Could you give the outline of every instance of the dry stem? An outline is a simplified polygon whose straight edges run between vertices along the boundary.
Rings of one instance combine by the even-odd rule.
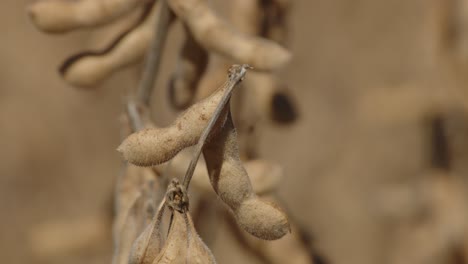
[[[155,32],[152,41],[152,43],[147,55],[144,69],[143,74],[138,90],[138,100],[143,103],[147,106],[149,106],[150,97],[159,68],[161,59],[163,52],[162,52],[168,29],[171,17],[170,11],[166,0],[160,0],[160,11],[159,16],[155,24]]]
[[[242,81],[248,69],[253,68],[246,64],[243,65],[236,65],[232,66],[229,72],[228,82],[227,83],[228,87],[225,92],[221,100],[207,126],[200,137],[195,149],[195,151],[184,178],[183,185],[187,191],[192,177],[205,143],[210,133],[230,98],[234,87]]]
[[[151,45],[147,53],[142,76],[138,88],[136,98],[130,99],[127,104],[127,110],[131,123],[133,131],[140,131],[144,126],[143,118],[141,116],[139,106],[144,107],[143,111],[146,111],[149,106],[151,95],[158,72],[165,42],[171,18],[171,14],[166,0],[160,0],[160,6],[159,15],[154,25],[155,29]]]

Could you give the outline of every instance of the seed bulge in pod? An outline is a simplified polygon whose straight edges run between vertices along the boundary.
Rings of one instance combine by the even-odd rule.
[[[267,240],[275,240],[280,238],[290,232],[290,227],[285,213],[275,205],[271,203],[263,201],[256,196],[253,196],[243,202],[234,212],[235,216],[239,225],[245,230],[256,237]]]

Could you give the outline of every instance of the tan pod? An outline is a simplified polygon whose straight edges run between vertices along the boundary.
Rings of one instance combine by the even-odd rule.
[[[223,202],[227,204],[234,214],[239,225],[245,230],[256,237],[268,240],[272,240],[280,238],[290,231],[289,224],[285,213],[273,204],[260,200],[253,190],[247,173],[243,166],[239,156],[236,131],[232,121],[230,113],[220,133],[210,140],[206,145],[203,153],[206,161],[211,183],[215,191]]]
[[[209,97],[193,105],[180,115],[170,126],[163,128],[157,128],[145,129],[131,135],[124,140],[117,150],[123,154],[124,158],[135,165],[144,166],[150,166],[159,164],[167,161],[171,159],[181,150],[196,144],[199,138],[209,121],[220,101],[227,87],[223,86]],[[221,118],[217,122],[222,125],[225,118]],[[213,136],[216,132],[216,130],[211,132]]]
[[[158,256],[153,263],[156,264],[184,264],[188,263],[193,264],[211,264],[216,262],[213,256],[209,250],[199,237],[195,229],[191,218],[188,213],[181,213],[177,211],[174,211],[172,224],[165,245]]]
[[[147,2],[146,0],[72,0],[44,0],[37,1],[30,5],[27,10],[29,15],[33,22],[40,30],[51,33],[60,33],[69,31],[80,28],[101,25],[112,21],[131,11],[137,6]]]
[[[158,15],[159,6],[157,3],[152,6],[148,6],[147,13],[142,15],[142,21],[134,28],[124,33],[105,49],[101,51],[95,51],[83,52],[75,55],[66,60],[60,68],[60,73],[67,83],[79,87],[94,87],[116,71],[128,66],[136,63],[142,60],[150,44],[154,32],[153,28]]]
[[[232,29],[212,11],[206,0],[168,0],[168,3],[174,12],[189,28],[197,41],[208,50],[216,52],[233,60],[239,63],[248,64],[259,70],[271,70],[279,68],[285,65],[291,59],[291,54],[284,48],[272,41],[263,38],[245,35]]]
[[[162,219],[164,213],[165,207],[165,202],[163,201],[160,205],[157,212],[150,223],[138,237],[132,246],[132,250],[130,254],[129,260],[129,264],[151,264],[157,256],[161,250],[162,244],[163,244],[160,230]]]

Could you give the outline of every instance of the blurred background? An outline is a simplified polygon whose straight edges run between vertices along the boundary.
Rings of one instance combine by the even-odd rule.
[[[291,216],[306,233],[317,264],[433,263],[468,264],[468,110],[468,94],[468,0],[295,0],[290,17],[290,48],[294,55],[292,62],[281,74],[297,110],[298,118],[287,126],[272,122],[265,124],[260,142],[261,156],[284,165],[285,173],[278,195]],[[25,8],[31,1],[2,0],[0,4],[0,96],[0,256],[4,263],[110,263],[112,250],[111,231],[112,197],[115,181],[121,167],[121,157],[115,150],[120,142],[119,117],[124,108],[124,92],[135,87],[139,76],[137,68],[123,70],[94,90],[76,90],[63,82],[55,69],[67,56],[86,47],[99,47],[105,28],[62,35],[47,35],[38,31],[26,15]],[[167,102],[167,80],[172,71],[180,42],[180,24],[170,33],[157,88],[153,97],[153,116],[161,124],[168,124],[175,116]],[[64,230],[70,230],[70,241],[46,242],[43,237],[60,237]],[[239,263],[237,259],[214,251],[219,263]],[[235,255],[236,249],[228,248],[218,251]],[[261,263],[256,259],[246,263]],[[100,223],[97,218],[110,221]]]

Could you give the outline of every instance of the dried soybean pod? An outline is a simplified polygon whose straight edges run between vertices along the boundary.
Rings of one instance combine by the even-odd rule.
[[[256,196],[252,196],[244,201],[234,212],[237,222],[244,230],[257,237],[266,240],[275,240],[280,238],[287,234],[290,230],[289,224],[285,213],[274,203],[263,201]]]
[[[187,264],[185,263],[195,264],[216,263],[215,259],[210,251],[207,247],[201,240],[197,234],[190,216],[187,212],[182,213],[175,210],[173,212],[173,220],[165,245],[158,256],[153,263],[156,264]]]
[[[279,183],[283,176],[283,170],[280,165],[264,160],[258,159],[256,160],[250,160],[245,162],[244,166],[250,179],[253,191],[257,194],[263,194],[273,192],[278,187]],[[199,160],[196,168],[195,169],[191,183],[198,190],[205,195],[213,194],[213,190],[210,182],[206,168],[206,164],[204,160]],[[190,152],[182,151],[171,160],[171,165],[169,168],[169,173],[175,177],[183,177],[192,157]]]
[[[29,6],[27,11],[33,22],[40,30],[51,33],[61,33],[80,28],[101,25],[112,21],[131,11],[139,5],[149,1],[145,0],[77,0],[73,1],[65,0],[45,0],[41,1],[37,1]]]
[[[246,232],[238,227],[232,218],[227,218],[230,226],[235,233],[236,238],[238,239],[241,245],[255,252],[267,263],[274,264],[281,264],[285,263],[292,264],[311,264],[315,263],[312,259],[310,250],[301,236],[301,233],[298,227],[291,223],[291,228],[292,230],[291,235],[285,236],[284,238],[274,241],[264,241],[251,236]]]
[[[151,128],[142,130],[131,135],[124,140],[117,150],[123,154],[124,158],[135,165],[144,166],[150,166],[159,164],[167,161],[174,157],[178,152],[185,148],[196,144],[200,136],[207,125],[218,104],[222,98],[225,91],[229,85],[224,85],[209,97],[193,105],[181,114],[170,126],[163,128]],[[217,125],[223,123],[225,119],[225,115],[217,121]],[[218,132],[216,130],[210,133],[213,135]],[[221,127],[221,125],[215,127]]]
[[[198,42],[207,49],[218,53],[231,59],[238,62],[248,64],[259,70],[273,70],[285,65],[291,59],[291,54],[284,48],[272,41],[258,37],[244,35],[232,29],[212,11],[206,0],[168,0],[168,4],[174,12],[189,28]]]
[[[247,173],[240,160],[237,142],[237,137],[230,113],[228,117],[221,131],[207,143],[203,152],[206,161],[211,183],[215,191],[224,203],[226,203],[232,211],[239,225],[245,230],[256,237],[268,240],[278,239],[285,235],[290,230],[288,221],[285,213],[272,203],[266,202],[259,199],[254,193]]]
[[[160,231],[160,227],[165,208],[165,200],[163,200],[160,205],[157,212],[154,216],[151,222],[138,237],[133,244],[129,259],[129,264],[151,264],[160,252],[162,244],[162,239]]]
[[[184,109],[190,105],[193,101],[198,83],[206,68],[208,61],[208,52],[196,42],[189,30],[185,26],[185,33],[186,37],[178,62],[176,66],[176,70],[169,83],[169,97],[173,107],[177,109]]]
[[[104,50],[98,51],[85,51],[72,56],[63,63],[59,70],[65,81],[74,86],[86,88],[94,87],[102,81],[110,76],[113,72],[138,62],[143,58],[149,46],[154,31],[153,26],[157,17],[160,4],[156,3],[146,5],[146,12],[143,12],[141,21],[132,29],[124,33],[111,43]]]
[[[141,221],[141,214],[143,199],[142,193],[138,193],[134,199],[131,208],[127,212],[125,216],[125,220],[120,231],[119,232],[118,239],[114,239],[115,243],[115,247],[113,259],[112,264],[127,264],[129,257],[132,245],[139,232],[139,224]]]
[[[201,239],[197,233],[192,219],[189,213],[186,213],[186,221],[188,230],[189,238],[188,257],[189,263],[198,264],[215,264],[216,262],[214,257],[212,253],[206,245]]]
[[[142,197],[143,200],[148,199],[147,195],[150,189],[141,194],[141,186],[149,185],[150,180],[154,185],[155,173],[149,168],[144,168],[135,166],[131,164],[125,163],[123,166],[121,175],[119,177],[116,190],[115,209],[115,218],[113,226],[113,235],[115,240],[119,240],[119,237],[128,215],[129,211],[133,205],[136,196],[145,195],[145,197]]]
[[[172,223],[164,246],[159,254],[153,262],[155,264],[165,264],[174,263],[172,264],[181,263],[186,263],[186,259],[188,246],[188,231],[186,222],[184,216],[184,214],[174,210],[173,213]]]

